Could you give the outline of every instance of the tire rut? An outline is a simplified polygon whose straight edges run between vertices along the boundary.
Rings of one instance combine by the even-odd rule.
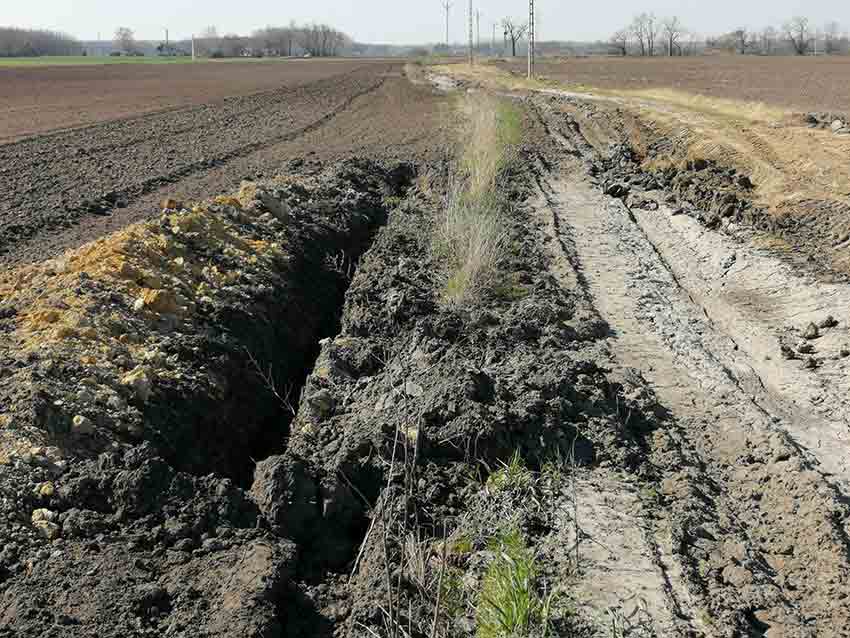
[[[620,365],[640,370],[671,414],[668,430],[657,433],[655,459],[660,471],[661,519],[671,526],[671,539],[657,538],[664,575],[672,575],[671,590],[696,595],[697,609],[686,613],[693,629],[712,636],[743,632],[747,635],[846,636],[849,611],[841,596],[847,596],[850,548],[845,527],[849,509],[839,486],[824,473],[818,453],[795,439],[796,422],[788,416],[793,411],[768,391],[768,384],[736,338],[691,289],[665,250],[646,232],[637,214],[618,200],[601,195],[586,178],[581,163],[568,157],[572,148],[584,148],[587,143],[575,128],[559,133],[570,138],[566,159],[560,158],[561,170],[537,178],[543,195],[540,213],[558,239],[563,270],[573,274],[559,277],[567,287],[580,283],[612,331],[609,343]],[[811,538],[818,538],[819,548],[811,547]],[[685,581],[676,582],[677,569]]]

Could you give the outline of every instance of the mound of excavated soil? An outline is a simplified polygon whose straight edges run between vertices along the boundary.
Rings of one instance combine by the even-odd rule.
[[[287,396],[296,402],[301,379],[315,356],[318,340],[334,332],[347,274],[386,217],[385,198],[398,196],[412,174],[406,165],[390,172],[370,162],[349,162],[314,176],[244,184],[238,194],[185,208],[176,202],[155,221],[138,225],[50,261],[9,272],[0,277],[2,377],[0,428],[0,630],[17,635],[192,635],[266,636],[280,633],[279,603],[295,566],[295,546],[268,529],[257,507],[241,487],[250,485],[254,461],[283,446],[288,429]]]

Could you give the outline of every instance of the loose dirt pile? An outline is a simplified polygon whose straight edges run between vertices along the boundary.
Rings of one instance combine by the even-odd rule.
[[[412,175],[409,166],[386,170],[368,162],[350,162],[310,178],[245,183],[236,197],[225,197],[186,209],[176,205],[155,222],[134,226],[55,260],[9,272],[2,277],[3,412],[0,416],[0,487],[3,491],[0,626],[11,635],[36,635],[59,630],[65,635],[271,635],[280,625],[278,596],[293,574],[295,546],[270,532],[243,487],[250,486],[254,460],[282,447],[288,430],[287,399],[295,400],[319,339],[334,332],[347,274],[386,217],[386,199],[400,195]]]

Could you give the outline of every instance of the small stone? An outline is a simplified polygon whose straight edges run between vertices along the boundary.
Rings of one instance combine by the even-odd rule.
[[[161,201],[161,210],[179,210],[183,208],[183,203],[173,198],[166,198]]]
[[[845,124],[841,119],[836,119],[831,124],[830,128],[835,134],[845,128]]]
[[[807,340],[811,340],[816,339],[820,337],[820,331],[817,325],[812,322],[808,324],[803,334],[803,338]]]
[[[729,565],[722,571],[722,577],[725,582],[739,588],[751,584],[754,579],[753,574],[748,570],[742,567],[734,565]]]
[[[126,408],[126,403],[120,396],[116,395],[111,395],[107,400],[107,406],[111,409],[118,411],[120,411]]]
[[[780,346],[782,357],[787,360],[794,360],[799,358],[796,352],[788,345],[783,344]]]
[[[57,517],[57,513],[51,510],[44,508],[40,508],[35,510],[34,510],[31,516],[31,522],[34,524],[41,521],[54,522]]]
[[[408,396],[413,397],[420,397],[424,395],[424,390],[422,386],[418,384],[411,381],[407,381],[405,385],[405,392]]]
[[[327,389],[322,389],[310,396],[308,402],[312,409],[322,418],[329,416],[335,407],[335,401],[332,394]]]
[[[820,322],[819,327],[825,329],[832,328],[838,325],[838,322],[832,315],[828,315],[824,320]]]
[[[817,369],[820,365],[819,361],[813,357],[808,357],[804,364],[804,368],[809,370],[813,370]]]
[[[149,399],[152,389],[152,384],[147,369],[143,366],[139,366],[122,377],[121,384],[131,388],[134,392],[136,396],[140,401],[145,402]]]
[[[804,341],[798,345],[797,351],[804,354],[813,354],[815,351],[815,347],[810,343]]]
[[[604,193],[612,197],[619,198],[623,198],[629,194],[630,190],[626,185],[615,183],[608,186],[604,189]]]
[[[48,481],[35,486],[34,494],[42,498],[48,498],[52,496],[55,492],[55,487],[54,483]]]
[[[737,183],[739,187],[748,190],[753,188],[753,184],[750,178],[746,175],[742,175],[737,178]]]
[[[202,549],[207,552],[214,552],[223,549],[223,545],[218,539],[210,538],[203,541],[202,545]]]
[[[54,540],[60,536],[61,532],[61,528],[58,524],[46,521],[39,521],[33,524],[34,528],[47,540]]]
[[[94,431],[94,425],[90,419],[81,415],[73,416],[71,432],[77,435],[84,436],[91,435]]]
[[[136,312],[140,312],[144,309],[145,305],[145,299],[140,297],[134,302],[133,309]]]

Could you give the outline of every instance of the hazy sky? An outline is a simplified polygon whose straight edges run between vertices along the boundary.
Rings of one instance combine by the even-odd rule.
[[[63,30],[82,39],[109,38],[118,25],[133,28],[138,39],[162,39],[165,26],[170,29],[172,38],[182,38],[215,24],[221,32],[249,33],[252,29],[269,24],[285,24],[290,20],[327,22],[345,31],[359,41],[406,44],[442,40],[445,32],[440,0],[10,0],[1,0],[0,24]],[[808,15],[816,25],[821,25],[828,20],[836,20],[850,28],[850,0],[641,0],[537,0],[540,39],[593,40],[607,38],[616,28],[628,22],[635,13],[646,10],[661,15],[679,15],[690,29],[705,34],[720,33],[738,26],[761,27],[769,23],[780,24],[794,14]],[[482,13],[481,25],[482,39],[492,31],[491,23],[508,15],[520,17],[527,13],[527,0],[474,0]],[[454,0],[451,18],[451,38],[459,41],[463,39],[467,0]]]

